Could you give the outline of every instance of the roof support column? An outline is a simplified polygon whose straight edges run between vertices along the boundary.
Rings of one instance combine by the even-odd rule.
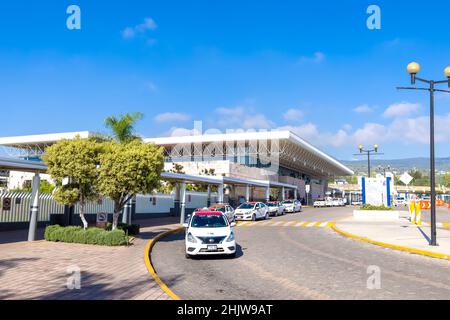
[[[208,184],[207,187],[207,207],[210,207],[211,205],[211,185]]]
[[[179,216],[180,212],[180,183],[178,182],[176,182],[175,186],[174,203],[174,216]]]
[[[281,192],[281,201],[284,201],[285,199],[285,187],[282,187]]]
[[[124,206],[123,210],[122,219],[122,223],[127,224],[131,224],[131,217],[132,203],[132,199],[129,199]]]
[[[180,185],[180,224],[184,224],[185,222],[185,212],[186,194],[186,183],[184,180]]]
[[[294,190],[294,199],[297,200],[298,194],[296,187]]]
[[[219,186],[218,184],[218,202],[219,204],[223,204],[224,200],[224,184],[220,184]]]
[[[250,186],[248,185],[246,185],[246,197],[245,195],[246,202],[249,202],[250,200]]]
[[[39,193],[40,181],[40,177],[39,173],[36,173],[32,181],[32,194],[30,202],[30,220],[28,236],[28,241],[34,241],[36,236],[36,231],[38,222],[39,210]]]
[[[270,200],[270,187],[268,187],[270,186],[266,187],[265,192],[265,201],[267,204]]]

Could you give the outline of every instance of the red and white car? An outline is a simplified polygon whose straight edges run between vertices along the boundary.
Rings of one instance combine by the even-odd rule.
[[[182,226],[186,227],[185,246],[186,258],[198,255],[224,255],[235,256],[236,252],[236,248],[235,235],[232,229],[236,224],[233,222],[230,223],[227,218],[223,213],[216,211],[201,211],[197,212],[194,212],[190,220]]]

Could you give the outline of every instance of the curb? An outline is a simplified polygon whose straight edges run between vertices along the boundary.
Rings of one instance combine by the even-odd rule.
[[[152,264],[150,256],[153,248],[156,243],[162,238],[174,233],[181,232],[184,228],[180,226],[179,228],[173,229],[159,234],[155,237],[147,242],[144,252],[144,258],[145,264],[149,273],[162,290],[171,298],[174,300],[181,300],[181,298],[177,295],[160,279],[155,270]]]
[[[421,255],[445,260],[450,260],[450,255],[444,254],[423,250],[402,246],[382,242],[349,233],[340,229],[334,224],[331,227],[334,231],[348,238],[359,241],[373,244],[379,246],[387,248]]]

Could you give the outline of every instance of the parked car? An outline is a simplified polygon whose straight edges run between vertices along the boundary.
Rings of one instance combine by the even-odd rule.
[[[232,256],[235,256],[236,252],[236,248],[235,235],[232,229],[236,224],[233,222],[229,222],[227,218],[222,212],[216,211],[201,211],[193,213],[193,214],[189,222],[185,223],[184,226],[186,228],[185,245],[185,253],[187,258],[198,255],[211,255],[224,254]]]
[[[242,204],[235,210],[235,220],[250,220],[255,221],[258,219],[268,219],[269,215],[268,208],[264,203],[260,202],[246,202]]]
[[[227,217],[230,222],[235,221],[234,212],[235,210],[228,204],[214,204],[210,209],[214,211],[218,211],[224,213]]]
[[[279,201],[273,201],[266,203],[266,204],[268,208],[269,216],[274,216],[283,215],[285,214],[284,207]]]
[[[406,206],[408,204],[405,198],[403,197],[398,197],[394,199],[394,206]]]
[[[282,204],[286,213],[290,213],[301,212],[302,210],[302,206],[300,201],[296,200],[284,200],[286,201],[282,201]]]
[[[324,199],[318,199],[314,201],[313,206],[314,207],[324,207],[326,206],[325,201]]]
[[[345,206],[345,202],[344,199],[340,198],[333,198],[333,206],[337,207],[344,206]]]
[[[325,206],[328,207],[333,207],[334,204],[333,199],[334,198],[328,197],[326,198],[325,199]]]

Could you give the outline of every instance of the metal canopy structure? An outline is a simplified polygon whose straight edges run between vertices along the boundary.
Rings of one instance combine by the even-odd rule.
[[[0,146],[4,146],[4,151],[10,156],[24,158],[37,158],[41,157],[45,150],[45,148],[63,139],[73,139],[77,137],[84,138],[88,138],[94,135],[92,132],[84,131],[79,132],[60,133],[48,134],[34,135],[10,137],[0,137]]]
[[[335,159],[289,131],[268,131],[264,132],[244,132],[221,134],[195,135],[176,137],[147,138],[143,141],[165,147],[165,156],[167,161],[192,161],[229,159],[235,157],[248,156],[257,159],[263,158],[277,162],[276,164],[290,169],[309,174],[316,177],[320,177],[353,175],[353,171]]]
[[[45,173],[47,170],[47,166],[41,162],[24,160],[14,158],[4,157],[0,157],[0,170],[20,171],[22,172]]]
[[[268,158],[274,160],[281,166],[317,177],[324,178],[331,176],[338,176],[353,175],[353,171],[332,157],[312,145],[290,131],[275,131],[241,132],[221,134],[213,134],[151,138],[144,139],[145,142],[165,146],[165,156],[168,161],[175,157],[182,159],[190,159],[194,161],[227,159],[246,155],[256,159]],[[41,157],[46,147],[51,145],[62,139],[72,139],[76,137],[87,138],[95,136],[95,133],[87,131],[76,132],[22,136],[0,138],[0,144],[9,155],[22,158]]]
[[[0,157],[0,170],[9,170],[16,171],[31,172],[35,173],[32,182],[32,193],[30,203],[30,221],[28,237],[28,241],[34,241],[37,227],[39,211],[39,196],[40,178],[39,173],[45,173],[47,170],[47,166],[41,162],[24,160],[9,158]]]

